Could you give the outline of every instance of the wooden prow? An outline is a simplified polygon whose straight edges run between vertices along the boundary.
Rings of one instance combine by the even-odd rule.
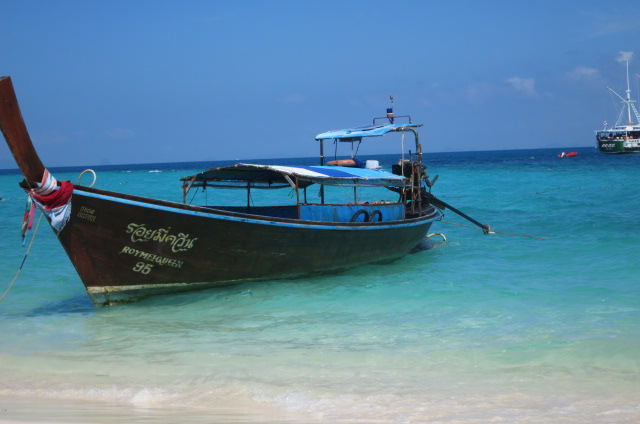
[[[36,152],[29,135],[21,113],[10,77],[0,77],[0,128],[18,166],[21,170],[24,176],[28,181],[39,182],[41,181],[45,168]]]

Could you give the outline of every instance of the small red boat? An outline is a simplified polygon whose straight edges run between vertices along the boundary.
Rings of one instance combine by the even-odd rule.
[[[562,152],[562,153],[557,155],[557,157],[573,157],[578,155],[578,153],[576,152],[567,152],[569,153]]]

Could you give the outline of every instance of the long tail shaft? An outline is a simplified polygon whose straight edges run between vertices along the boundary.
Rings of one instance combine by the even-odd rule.
[[[488,224],[483,224],[474,219],[466,214],[447,203],[439,199],[432,195],[433,194],[428,193],[427,196],[430,202],[437,207],[441,209],[448,209],[476,225],[482,229],[486,235],[492,232]]]

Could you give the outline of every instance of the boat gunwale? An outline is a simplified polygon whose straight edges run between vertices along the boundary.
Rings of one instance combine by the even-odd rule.
[[[121,203],[128,203],[136,206],[157,209],[165,208],[183,211],[187,214],[206,217],[223,216],[232,219],[264,225],[272,225],[276,223],[292,226],[298,226],[307,228],[346,229],[384,229],[385,227],[394,228],[405,226],[421,225],[426,221],[434,221],[442,217],[442,213],[434,205],[427,209],[428,213],[415,217],[406,217],[400,220],[373,222],[339,222],[315,221],[287,218],[275,217],[217,209],[210,206],[197,206],[171,201],[140,196],[81,186],[74,186],[74,195],[77,190],[81,196],[83,191],[89,197],[105,198],[103,200],[115,200]],[[355,206],[377,206],[372,204],[367,205],[353,204]]]

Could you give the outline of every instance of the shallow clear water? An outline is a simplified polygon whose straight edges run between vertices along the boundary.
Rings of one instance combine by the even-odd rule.
[[[127,407],[129,422],[151,422],[163,414],[206,416],[210,412],[236,407],[234,415],[218,422],[264,422],[267,415],[277,421],[486,423],[491,422],[579,423],[590,422],[617,423],[640,421],[640,193],[636,183],[640,176],[640,155],[604,156],[591,149],[579,149],[579,157],[557,159],[555,150],[428,154],[430,175],[441,175],[432,192],[498,232],[487,236],[450,211],[431,230],[446,234],[446,243],[436,236],[434,249],[413,254],[390,264],[365,266],[336,275],[252,284],[148,299],[134,304],[103,308],[94,307],[54,235],[43,220],[21,275],[0,308],[0,395],[113,403]],[[178,178],[202,170],[193,164],[98,170],[97,187],[181,201]],[[3,219],[0,223],[0,291],[5,292],[27,249],[20,244],[19,231],[25,197],[17,187],[18,174],[0,175]],[[59,179],[77,180],[77,169],[56,172]]]

